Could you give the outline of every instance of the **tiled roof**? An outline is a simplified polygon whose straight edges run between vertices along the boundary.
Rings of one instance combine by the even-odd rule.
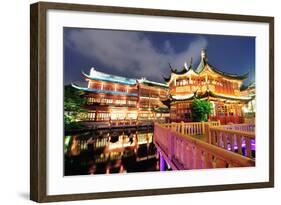
[[[74,84],[72,84],[72,88],[73,87],[79,90],[87,92],[100,93],[108,94],[117,95],[123,95],[136,97],[139,95],[136,93],[130,93],[117,91],[103,90],[96,89],[90,88],[81,87]]]
[[[113,82],[128,85],[135,85],[136,83],[136,79],[129,78],[113,75],[108,74],[98,71],[93,68],[91,68],[90,73],[90,75],[86,74],[87,73],[82,72],[84,76],[88,78],[88,79],[99,80],[109,82]]]

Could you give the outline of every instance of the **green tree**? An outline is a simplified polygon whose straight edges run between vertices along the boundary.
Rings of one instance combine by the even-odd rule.
[[[84,94],[80,91],[74,88],[70,85],[66,85],[64,88],[64,119],[65,129],[68,130],[82,128],[77,122],[79,119],[82,113],[86,112],[85,111],[82,107],[83,104],[85,104],[85,99],[80,95]]]
[[[211,112],[213,108],[212,109],[212,104],[206,100],[194,99],[192,102],[191,106],[191,110],[192,120],[196,122],[206,121],[208,120],[208,116]]]

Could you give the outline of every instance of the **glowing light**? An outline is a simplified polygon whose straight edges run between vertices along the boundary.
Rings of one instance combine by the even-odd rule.
[[[80,154],[80,152],[78,144],[79,143],[76,137],[74,137],[72,141],[71,150],[70,148],[71,154],[71,155],[76,156]]]
[[[65,147],[68,147],[71,139],[71,136],[66,136],[64,142]]]
[[[256,147],[255,142],[253,141],[251,141],[251,150],[257,150],[255,149]],[[227,150],[231,151],[231,146],[229,143],[227,146]],[[242,143],[241,147],[244,148],[246,148],[246,143]],[[238,146],[236,145],[234,145],[234,150],[238,150]]]
[[[243,105],[242,110],[244,113],[248,113],[249,111],[250,110],[246,107],[244,106]]]
[[[186,95],[176,95],[172,96],[174,99],[179,100],[190,98],[194,96],[193,92],[192,94]]]

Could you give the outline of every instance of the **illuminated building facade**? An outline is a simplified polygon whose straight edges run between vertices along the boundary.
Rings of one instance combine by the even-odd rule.
[[[252,96],[241,94],[240,88],[243,82],[248,76],[248,74],[240,75],[232,74],[223,72],[211,65],[208,61],[205,51],[201,50],[201,60],[197,68],[193,68],[192,61],[188,67],[185,62],[185,64],[182,69],[179,70],[171,68],[171,73],[168,78],[164,78],[169,86],[170,94],[170,98],[163,103],[170,106],[170,113],[171,121],[179,122],[180,121],[191,121],[191,104],[194,98],[206,99],[213,104],[213,113],[208,117],[212,120],[220,120],[222,124],[226,124],[230,122],[237,123],[241,123],[243,119],[242,107],[252,99]]]
[[[87,113],[83,120],[87,121],[104,122],[126,122],[130,123],[138,121],[145,121],[152,120],[165,121],[166,118],[169,118],[169,109],[161,102],[162,98],[167,98],[168,94],[168,85],[150,81],[149,81],[144,78],[140,79],[135,79],[122,77],[108,74],[98,71],[91,67],[90,74],[82,73],[88,83],[88,87],[82,87],[72,84],[72,86],[82,91],[86,101],[84,108],[87,109]]]
[[[241,95],[244,96],[250,96],[251,98],[251,100],[247,102],[243,108],[242,108],[243,110],[245,123],[253,123],[255,122],[256,104],[256,92],[255,83],[253,82],[249,84],[249,85],[242,88],[241,89]]]
[[[205,99],[212,103],[213,110],[209,118],[211,120],[220,120],[221,124],[234,123],[242,123],[244,114],[248,111],[254,109],[255,86],[249,86],[245,89],[240,89],[243,82],[248,77],[248,73],[240,75],[223,72],[211,65],[208,60],[204,49],[201,52],[201,60],[198,66],[194,68],[191,61],[189,66],[185,63],[181,69],[175,69],[171,67],[171,73],[168,78],[164,78],[166,84],[150,81],[144,78],[140,79],[127,78],[108,74],[98,71],[92,68],[89,74],[83,73],[85,78],[88,83],[88,87],[82,87],[72,84],[73,87],[83,91],[86,102],[85,107],[88,111],[83,121],[105,122],[120,122],[155,121],[155,120],[168,122],[192,121],[191,108],[191,104],[194,99]]]

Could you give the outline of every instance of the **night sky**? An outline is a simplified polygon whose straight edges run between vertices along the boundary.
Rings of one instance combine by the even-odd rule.
[[[244,82],[247,84],[254,81],[255,69],[255,37],[228,36],[222,35],[212,35],[198,34],[153,32],[104,30],[92,29],[64,28],[64,84],[76,83],[80,85],[86,85],[85,80],[81,74],[81,71],[88,73],[91,67],[103,72],[126,77],[135,78],[139,78],[144,77],[149,80],[160,82],[164,82],[162,75],[168,77],[170,73],[169,63],[175,68],[182,68],[185,61],[189,65],[191,57],[193,59],[193,67],[196,68],[200,61],[200,53],[202,48],[206,49],[207,56],[210,64],[222,71],[235,74],[243,74],[249,72],[249,78]]]

